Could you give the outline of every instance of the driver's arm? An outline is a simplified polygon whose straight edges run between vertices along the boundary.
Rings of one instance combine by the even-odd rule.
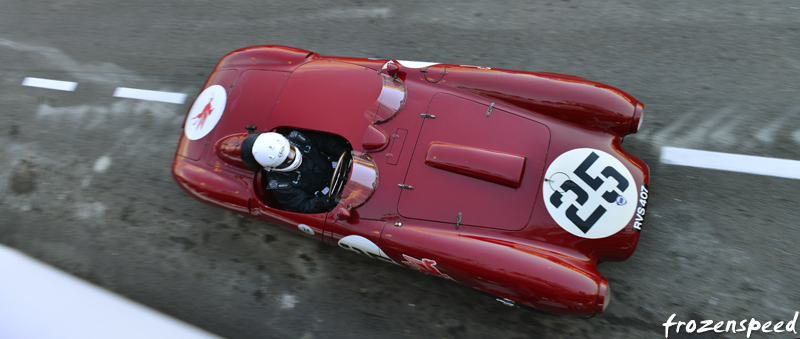
[[[335,159],[337,159],[342,153],[351,151],[353,149],[348,142],[343,138],[322,133],[309,133],[309,136],[316,147],[323,151],[327,155]]]
[[[297,188],[291,187],[275,189],[271,190],[271,192],[278,201],[289,211],[301,213],[321,213],[330,211],[335,206],[335,202],[329,202],[326,196],[317,196],[305,192]]]

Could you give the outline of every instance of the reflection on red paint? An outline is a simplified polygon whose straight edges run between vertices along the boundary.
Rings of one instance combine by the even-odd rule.
[[[420,260],[407,255],[403,254],[403,258],[407,260],[402,262],[402,263],[407,265],[424,273],[425,273],[451,280],[455,280],[449,276],[440,272],[435,266],[436,265],[436,261],[424,258]]]

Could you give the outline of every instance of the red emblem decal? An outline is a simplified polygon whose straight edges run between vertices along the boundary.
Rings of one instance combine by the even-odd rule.
[[[455,280],[449,276],[440,272],[435,266],[436,265],[436,261],[429,259],[424,258],[420,260],[403,254],[403,258],[407,260],[402,262],[402,263],[422,272],[425,273],[451,280]]]
[[[201,113],[191,119],[199,119],[192,124],[196,126],[196,129],[200,129],[204,127],[203,126],[207,118],[212,114],[213,110],[211,106],[211,102],[213,101],[213,97],[211,98],[210,98],[208,103],[204,108]]]

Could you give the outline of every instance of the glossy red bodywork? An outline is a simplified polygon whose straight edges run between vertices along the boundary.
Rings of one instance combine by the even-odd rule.
[[[557,156],[576,148],[590,148],[604,151],[619,160],[630,172],[637,186],[650,184],[647,165],[621,148],[622,137],[637,130],[642,104],[616,88],[569,75],[515,71],[441,64],[412,68],[395,61],[321,56],[305,50],[280,46],[253,46],[229,53],[217,65],[203,88],[219,84],[228,91],[228,102],[221,120],[209,134],[195,141],[181,135],[172,169],[175,181],[191,195],[207,203],[282,226],[305,235],[388,262],[414,267],[412,258],[436,268],[439,275],[512,302],[550,312],[589,316],[601,312],[609,283],[596,269],[598,262],[624,260],[634,252],[640,233],[634,229],[636,215],[618,233],[599,239],[580,238],[563,230],[546,210],[541,191],[545,171]],[[354,148],[354,166],[338,207],[328,213],[300,214],[281,210],[263,187],[262,178],[242,165],[238,147],[252,124],[258,132],[293,127],[330,133],[345,137]],[[395,73],[408,93],[395,116],[374,111],[389,72]]]

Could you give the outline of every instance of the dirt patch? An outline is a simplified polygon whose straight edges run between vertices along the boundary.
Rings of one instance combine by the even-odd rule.
[[[32,163],[26,160],[23,160],[14,167],[10,185],[13,192],[18,195],[30,193],[36,189],[36,171]]]

